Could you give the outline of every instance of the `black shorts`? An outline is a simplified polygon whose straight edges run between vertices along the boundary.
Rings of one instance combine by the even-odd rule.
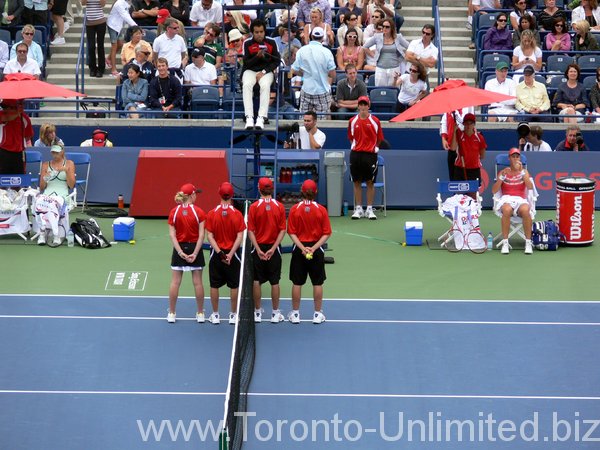
[[[326,275],[324,261],[324,250],[321,248],[314,253],[312,260],[307,260],[298,247],[294,246],[290,266],[289,279],[295,285],[299,285],[301,286],[305,284],[309,275],[313,286],[319,286],[323,284],[326,279]],[[311,246],[315,243],[302,243],[306,246]]]
[[[191,263],[188,262],[181,257],[179,255],[175,248],[173,248],[172,256],[171,261],[171,267],[183,267],[197,268],[202,269],[205,265],[205,261],[203,252],[201,249],[195,260]],[[195,242],[193,243],[180,242],[179,244],[182,250],[186,254],[192,254],[195,248],[196,244]]]
[[[213,250],[211,250],[209,265],[209,277],[210,287],[218,289],[226,284],[228,288],[233,289],[238,288],[239,284],[240,270],[241,265],[238,252],[233,257],[230,264],[228,265],[221,261],[220,256]],[[227,254],[229,250],[222,250]]]
[[[24,152],[13,152],[0,148],[0,174],[25,174]]]
[[[466,169],[458,166],[454,166],[454,180],[480,180],[481,185],[481,172],[480,168]],[[466,177],[464,176],[466,171]]]
[[[280,246],[273,254],[269,260],[261,260],[255,250],[252,251],[254,274],[254,281],[257,281],[262,284],[268,281],[271,285],[276,285],[280,283],[282,260]],[[259,244],[259,246],[264,253],[272,247],[272,244]]]
[[[61,16],[65,15],[67,10],[68,0],[54,0],[54,4],[51,10],[52,14],[56,15]]]
[[[350,151],[350,173],[353,182],[360,182],[373,181],[376,179],[378,170],[378,158],[376,153]]]

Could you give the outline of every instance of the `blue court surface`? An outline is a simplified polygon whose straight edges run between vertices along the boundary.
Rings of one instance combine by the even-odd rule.
[[[245,449],[539,449],[600,449],[600,302],[429,301],[425,300],[337,300],[325,301],[326,323],[317,327],[307,320],[298,325],[261,323],[257,325],[257,355],[249,402]],[[194,323],[195,303],[190,299],[179,300],[177,324],[167,324],[165,298],[26,296],[0,295],[0,450],[141,449],[218,449],[217,429],[222,418],[234,326]],[[311,318],[312,301],[302,301],[303,320]],[[228,302],[222,301],[222,312],[228,312]],[[283,301],[282,308],[289,311],[289,301]]]

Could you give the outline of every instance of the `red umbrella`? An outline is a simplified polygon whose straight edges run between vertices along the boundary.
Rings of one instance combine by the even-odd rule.
[[[84,97],[86,95],[65,88],[35,79],[35,77],[29,74],[19,73],[5,75],[3,82],[0,82],[0,99],[7,100],[19,100],[39,98],[58,97],[66,98],[80,96]]]
[[[432,93],[399,115],[390,120],[393,122],[400,122],[423,117],[442,114],[467,107],[485,105],[498,102],[515,99],[515,97],[476,88],[470,87],[462,80],[449,80],[444,83],[436,87]]]

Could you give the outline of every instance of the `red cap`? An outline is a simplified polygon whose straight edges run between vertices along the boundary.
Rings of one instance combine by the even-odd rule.
[[[170,13],[168,9],[160,9],[158,12],[156,22],[160,24],[164,23],[166,19],[170,17]]]
[[[189,183],[185,183],[187,184],[182,185],[179,191],[186,195],[190,195],[193,193],[199,193],[202,191],[201,190],[196,188],[194,184]]]
[[[360,96],[358,99],[358,104],[362,103],[360,102],[367,103],[370,107],[370,98],[367,96]]]
[[[108,134],[107,132],[99,129],[95,129],[92,135],[92,146],[104,147],[106,143],[106,141]]]
[[[271,179],[266,177],[261,177],[258,182],[258,186],[259,190],[272,189],[273,189],[273,183]]]
[[[302,192],[305,193],[312,191],[313,193],[317,193],[317,185],[314,180],[310,179],[308,179],[303,182],[301,189]]]
[[[223,182],[220,186],[218,191],[219,195],[222,199],[227,200],[233,197],[234,193],[234,190],[232,185],[228,182]]]
[[[463,123],[466,123],[467,121],[471,121],[475,123],[476,121],[476,117],[474,114],[470,113],[469,113],[465,115],[463,119]]]
[[[511,148],[509,151],[509,156],[514,155],[512,154],[516,154],[515,153],[520,155],[521,153],[519,149],[517,148]]]

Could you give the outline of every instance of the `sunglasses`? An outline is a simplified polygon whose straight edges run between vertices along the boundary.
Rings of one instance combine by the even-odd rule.
[[[556,23],[555,28],[564,28],[564,24],[557,24]]]
[[[350,39],[357,39],[358,36],[356,35],[347,35],[347,38]]]
[[[414,69],[410,69],[410,72],[413,73],[419,73],[419,70]]]
[[[171,26],[173,27],[169,27],[169,29],[176,30],[180,29],[179,28],[179,26]]]
[[[422,30],[422,34],[427,36],[431,36],[432,34],[431,32],[423,31]]]
[[[216,34],[212,33],[213,32],[206,31],[205,34],[209,36],[216,37]]]
[[[33,36],[35,34],[31,32],[24,32],[21,34],[29,36]]]
[[[236,40],[231,40],[230,43],[235,43],[240,41],[240,39],[234,39]]]
[[[383,25],[383,27],[381,28],[386,29],[391,29],[391,26],[389,25]]]
[[[17,53],[22,54],[24,54],[28,53],[28,50],[17,50]]]
[[[357,20],[357,17],[350,17],[349,19],[350,21]]]
[[[497,22],[507,22],[507,20],[505,19],[497,19]]]

